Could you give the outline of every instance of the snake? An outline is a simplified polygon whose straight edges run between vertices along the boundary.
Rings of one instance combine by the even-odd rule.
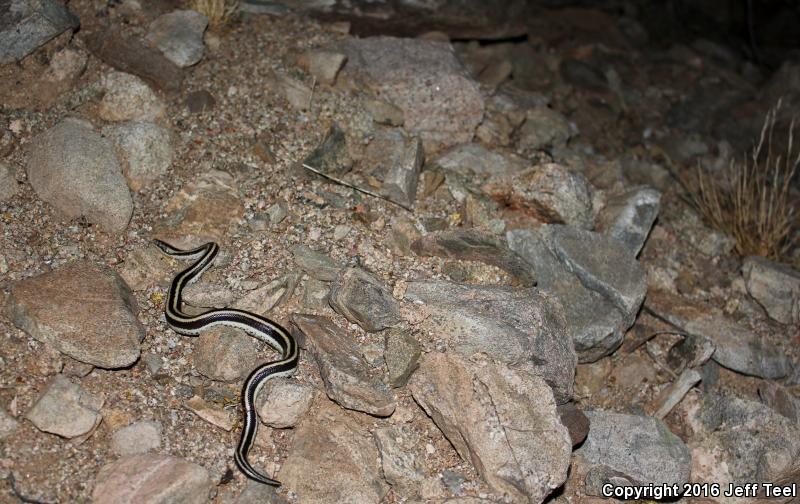
[[[219,246],[212,241],[191,250],[181,250],[161,240],[154,240],[155,245],[166,255],[177,260],[193,261],[192,265],[177,274],[171,282],[165,306],[165,318],[169,327],[177,333],[188,336],[199,336],[201,332],[216,326],[227,326],[240,329],[249,335],[267,344],[280,354],[280,359],[262,364],[251,372],[244,383],[241,396],[243,411],[243,425],[239,442],[234,455],[235,463],[242,473],[248,478],[267,485],[280,486],[280,482],[256,470],[249,462],[248,455],[256,436],[258,425],[258,418],[255,406],[255,400],[263,386],[270,378],[290,376],[298,367],[299,351],[295,340],[290,333],[279,324],[267,318],[247,311],[229,308],[209,310],[193,316],[183,312],[182,292],[184,287],[196,281],[212,264],[219,251]]]

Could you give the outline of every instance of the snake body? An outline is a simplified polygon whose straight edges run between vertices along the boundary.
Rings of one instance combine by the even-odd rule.
[[[217,243],[210,242],[191,250],[180,250],[160,240],[155,240],[155,244],[165,255],[181,260],[194,261],[192,265],[176,275],[171,284],[165,308],[165,315],[168,325],[176,332],[184,335],[195,336],[212,327],[220,325],[235,327],[264,342],[281,354],[280,359],[263,364],[252,371],[244,383],[242,394],[242,404],[244,412],[244,421],[240,439],[234,457],[236,465],[249,478],[268,485],[280,486],[280,482],[261,473],[252,467],[248,460],[248,454],[256,435],[258,424],[255,400],[261,388],[270,378],[291,375],[298,366],[299,352],[295,340],[284,328],[275,322],[253,313],[235,309],[213,309],[193,317],[182,311],[182,289],[187,285],[197,280],[212,264],[219,250]]]

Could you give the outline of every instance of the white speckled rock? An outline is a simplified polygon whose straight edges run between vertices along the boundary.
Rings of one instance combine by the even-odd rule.
[[[144,453],[159,448],[161,444],[162,423],[156,421],[140,421],[122,428],[113,433],[111,445],[113,451],[119,455],[130,455]]]
[[[187,67],[198,63],[203,57],[205,50],[203,35],[208,24],[208,18],[199,12],[191,10],[177,10],[160,16],[151,23],[147,39],[150,44],[158,48],[164,55],[168,59],[180,67]]]
[[[133,202],[111,142],[95,131],[89,122],[68,118],[36,137],[33,142],[27,166],[29,181],[39,196],[58,210],[68,219],[82,216],[108,231],[119,232],[126,228],[133,211]]]
[[[105,93],[100,103],[99,114],[102,119],[113,122],[139,120],[151,121],[163,117],[165,112],[165,106],[161,100],[143,80],[131,74],[113,71],[103,77],[102,83]]]
[[[101,132],[115,144],[118,157],[121,161],[123,173],[131,189],[137,191],[152,184],[155,180],[166,172],[173,160],[174,151],[170,138],[170,133],[167,129],[150,122],[142,122],[134,121],[104,127]]]
[[[98,412],[104,403],[103,399],[89,394],[78,385],[71,382],[66,376],[59,374],[51,380],[34,405],[25,415],[38,429],[70,439],[83,435],[91,431],[99,424],[102,418]]]

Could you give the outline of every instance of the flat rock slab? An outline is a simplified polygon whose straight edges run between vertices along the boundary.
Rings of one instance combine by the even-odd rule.
[[[24,330],[33,337],[78,360],[98,367],[111,369],[126,367],[134,363],[140,355],[140,341],[144,338],[145,330],[137,318],[137,305],[132,293],[123,280],[113,270],[85,261],[77,261],[54,271],[20,281],[12,287],[8,308],[9,316],[16,326]]]
[[[792,368],[792,364],[783,350],[770,344],[762,337],[727,318],[722,312],[715,308],[692,303],[680,297],[661,291],[652,291],[647,297],[646,308],[661,318],[689,333],[707,338],[713,342],[716,348],[711,358],[722,366],[744,374],[770,379],[777,379],[787,376]]]
[[[464,260],[480,261],[497,267],[507,272],[518,280],[524,286],[529,287],[535,285],[536,281],[533,267],[515,253],[509,249],[504,240],[485,232],[474,229],[457,229],[431,233],[416,240],[411,244],[411,249],[420,256],[434,256]]]
[[[142,454],[123,457],[102,467],[96,477],[92,500],[96,504],[132,504],[136,503],[161,504],[181,503],[190,504],[199,504],[208,502],[210,492],[213,486],[209,474],[203,467],[180,458],[157,454]]]
[[[369,428],[354,415],[325,400],[314,415],[306,418],[297,426],[291,450],[276,478],[298,495],[301,502],[312,502],[320,504],[378,504],[388,491],[381,473],[379,453],[371,436],[367,432]]]
[[[557,401],[562,404],[571,398],[574,375],[577,359],[572,342],[567,333],[562,309],[559,303],[534,288],[519,288],[496,286],[478,286],[439,281],[409,282],[405,294],[405,300],[415,303],[426,316],[421,326],[446,341],[451,348],[468,358],[476,353],[484,353],[497,360],[540,376],[551,386]]]
[[[358,74],[385,99],[402,109],[404,114],[404,129],[421,137],[426,144],[430,143],[436,146],[448,146],[470,141],[484,114],[484,101],[477,84],[470,76],[456,57],[453,48],[449,43],[429,40],[386,37],[371,37],[362,39],[348,39],[338,48],[349,57],[345,68]]]
[[[7,0],[0,3],[0,64],[10,63],[23,58],[48,41],[66,30],[79,27],[79,19],[66,8],[63,3],[55,0]]]
[[[528,165],[527,161],[517,156],[510,154],[503,154],[489,150],[480,144],[474,143],[467,143],[452,147],[434,160],[432,164],[439,166],[445,170],[457,173],[466,177],[476,177],[480,178],[504,176],[511,176],[525,169]]]
[[[721,488],[727,488],[728,484],[742,482],[773,483],[796,474],[800,471],[800,425],[763,404],[729,395],[706,393],[702,396],[690,394],[680,405],[688,425],[691,429],[690,446],[694,463],[692,475],[694,481],[712,481],[720,484]],[[753,498],[745,499],[720,499],[720,502],[753,502]]]
[[[752,256],[745,259],[742,270],[748,292],[764,307],[770,317],[784,324],[800,324],[800,271],[780,263],[774,262],[762,257]]]
[[[585,411],[590,423],[589,435],[584,443],[576,453],[581,455],[588,465],[586,484],[586,492],[590,495],[602,495],[602,485],[613,479],[617,482],[623,480],[632,485],[662,484],[671,485],[682,485],[689,481],[692,461],[689,451],[683,441],[672,433],[661,420],[651,417],[631,415],[599,410]]]
[[[361,350],[353,337],[325,317],[313,315],[294,314],[291,321],[304,337],[304,345],[318,366],[328,397],[344,407],[378,416],[387,416],[392,414],[396,405],[394,396],[390,389],[380,378],[373,376],[367,363],[361,355]]]
[[[368,272],[358,268],[348,268],[340,271],[332,285],[329,297],[329,302],[332,308],[350,321],[359,325],[366,331],[374,332],[397,325],[401,320],[398,307],[388,287]]]
[[[494,363],[484,357],[468,360],[455,354],[430,353],[426,356],[409,383],[414,399],[421,405],[452,444],[461,457],[472,464],[480,475],[494,490],[510,497],[512,501],[538,503],[566,480],[572,448],[571,440],[567,429],[561,422],[550,387],[540,378],[524,371],[512,369],[501,363]]]
[[[205,15],[193,10],[177,10],[160,16],[151,23],[147,37],[147,41],[160,50],[164,56],[178,66],[183,68],[194,65],[202,59],[205,51],[203,35],[208,24],[208,19]]]
[[[161,439],[163,427],[161,422],[150,420],[142,420],[119,429],[113,433],[111,444],[112,450],[117,454],[123,456],[144,453],[153,450],[157,450],[161,445]]]
[[[102,418],[99,412],[103,404],[103,399],[92,395],[84,390],[77,384],[72,383],[66,376],[59,374],[50,381],[35,403],[25,415],[38,429],[47,432],[69,439],[84,435],[92,431],[100,422]]]
[[[117,159],[113,143],[94,130],[91,124],[83,120],[68,118],[36,137],[31,146],[27,169],[29,181],[36,192],[44,201],[52,205],[69,220],[81,216],[111,232],[121,232],[126,228],[133,212],[133,202],[120,165]]]

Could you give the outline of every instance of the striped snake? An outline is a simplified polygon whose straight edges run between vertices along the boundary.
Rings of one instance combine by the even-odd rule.
[[[255,399],[265,382],[274,377],[291,375],[298,366],[299,351],[294,338],[280,325],[264,317],[245,311],[234,309],[213,309],[192,317],[182,311],[182,289],[187,285],[197,280],[212,264],[219,250],[217,243],[210,242],[191,250],[180,250],[160,240],[155,240],[155,244],[165,255],[180,260],[195,261],[192,265],[175,276],[170,287],[165,309],[165,316],[168,324],[175,332],[190,336],[198,336],[202,331],[218,325],[228,326],[240,329],[269,345],[281,354],[281,359],[263,364],[256,368],[245,381],[242,394],[242,403],[244,411],[244,423],[240,440],[235,453],[235,462],[239,469],[249,478],[268,485],[280,486],[280,482],[268,477],[254,469],[247,459],[257,431],[258,419],[255,407]]]

